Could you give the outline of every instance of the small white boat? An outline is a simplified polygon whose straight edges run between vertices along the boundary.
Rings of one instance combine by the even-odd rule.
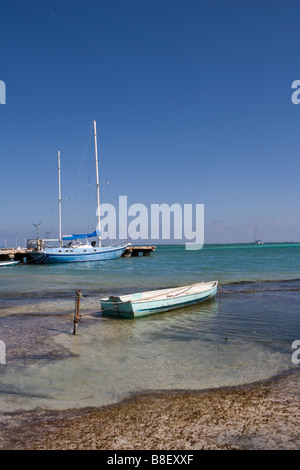
[[[101,300],[101,307],[103,315],[111,317],[128,318],[142,317],[148,315],[191,306],[213,298],[217,292],[218,280],[211,282],[203,282],[181,287],[150,291],[121,296],[111,296]]]
[[[20,261],[0,261],[0,267],[7,267],[16,265],[20,263]]]

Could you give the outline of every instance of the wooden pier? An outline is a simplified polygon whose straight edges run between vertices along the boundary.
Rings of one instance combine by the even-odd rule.
[[[30,253],[33,250],[28,250],[24,248],[20,248],[22,249],[1,249],[0,252],[0,261],[14,261],[12,260],[19,261],[24,262],[24,261],[29,259]]]
[[[31,262],[30,255],[33,249],[28,249],[24,248],[18,249],[10,248],[12,249],[0,249],[0,261],[12,261],[12,260],[24,262]],[[128,245],[126,248],[122,256],[125,257],[136,257],[141,255],[144,256],[150,256],[150,254],[156,250],[156,246],[134,246]]]
[[[131,246],[127,246],[122,256],[125,257],[136,257],[141,255],[144,256],[150,256],[151,253],[155,251],[156,247],[157,246],[133,246],[129,245]]]

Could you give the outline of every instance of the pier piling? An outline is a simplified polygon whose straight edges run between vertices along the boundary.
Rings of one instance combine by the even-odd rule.
[[[79,315],[80,301],[82,297],[82,294],[80,289],[76,290],[75,304],[74,321],[74,327],[73,334],[74,336],[77,332],[77,328],[79,320]]]

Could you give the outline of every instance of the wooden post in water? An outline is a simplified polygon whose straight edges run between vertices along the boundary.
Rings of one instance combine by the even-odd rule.
[[[80,300],[82,297],[82,295],[81,290],[76,290],[75,304],[74,321],[74,326],[73,335],[75,335],[77,331],[77,327],[79,320],[79,316]]]

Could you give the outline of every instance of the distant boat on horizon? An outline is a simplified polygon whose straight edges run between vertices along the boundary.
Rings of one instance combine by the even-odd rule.
[[[257,239],[257,227],[255,227],[255,231],[254,244],[258,245],[262,245],[265,243],[261,240]]]
[[[73,262],[96,261],[104,261],[121,257],[126,248],[127,244],[115,246],[101,246],[100,214],[100,194],[99,185],[98,162],[97,144],[96,125],[96,121],[93,121],[95,150],[96,176],[97,211],[97,228],[94,232],[86,234],[75,234],[62,236],[61,217],[61,187],[60,164],[60,151],[58,151],[58,162],[59,210],[59,238],[54,240],[37,240],[37,251],[32,251],[30,255],[32,259],[37,263],[60,263]],[[43,248],[44,241],[59,241],[59,247],[53,247]],[[98,247],[95,240],[91,243],[87,243],[87,239],[93,237],[98,239]],[[68,241],[68,246],[63,246],[63,241]],[[85,243],[81,243],[80,240],[85,240]]]

